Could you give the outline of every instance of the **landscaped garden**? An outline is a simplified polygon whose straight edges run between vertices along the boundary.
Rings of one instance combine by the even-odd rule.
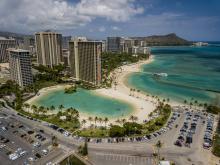
[[[216,132],[213,139],[213,149],[212,150],[213,154],[219,157],[220,157],[220,118],[218,121],[218,125],[216,131]]]
[[[158,130],[164,126],[169,118],[169,117],[171,113],[171,106],[167,104],[159,103],[159,104],[153,113],[153,114],[157,114],[157,117],[145,123],[140,123],[142,124],[137,123],[137,117],[135,116],[130,116],[130,119],[127,121],[126,119],[116,120],[116,123],[119,123],[114,125],[110,123],[110,127],[106,127],[106,126],[96,127],[95,123],[99,120],[96,120],[90,119],[90,121],[94,121],[94,124],[90,124],[90,128],[85,128],[78,131],[77,134],[81,136],[92,137],[114,137],[135,136],[139,136],[146,135]]]

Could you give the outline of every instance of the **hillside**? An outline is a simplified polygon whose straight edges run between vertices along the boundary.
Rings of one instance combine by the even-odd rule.
[[[29,35],[22,34],[10,32],[0,31],[0,36],[8,38],[8,37],[12,37],[18,39],[23,39],[23,37],[27,36],[31,36]]]
[[[156,35],[145,37],[133,37],[133,38],[138,40],[142,40],[146,41],[149,46],[161,46],[182,45],[189,45],[192,43],[188,41],[182,38],[181,38],[174,33],[170,33],[172,34],[164,35]]]

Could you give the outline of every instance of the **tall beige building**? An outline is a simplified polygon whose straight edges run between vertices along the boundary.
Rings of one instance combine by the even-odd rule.
[[[55,32],[40,32],[35,34],[36,50],[37,54],[37,58],[38,64],[44,65],[45,66],[52,67],[55,65],[56,65],[60,64],[62,55],[62,35]]]
[[[97,86],[101,85],[101,56],[102,46],[102,42],[92,41],[82,41],[78,39],[73,40],[75,41],[70,41],[69,45],[70,53],[70,66],[73,76],[76,80],[80,80],[93,85]]]
[[[19,86],[24,87],[32,84],[33,82],[33,78],[31,68],[31,58],[29,52],[30,51],[19,49],[9,49],[9,63],[10,73],[11,79],[15,81]]]
[[[0,37],[0,63],[8,62],[9,58],[9,55],[7,49],[10,48],[15,48],[17,45],[17,43],[15,39],[9,39],[2,37]]]

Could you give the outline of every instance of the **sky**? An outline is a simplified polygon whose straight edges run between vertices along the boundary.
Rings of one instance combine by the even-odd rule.
[[[138,36],[161,35],[171,33],[175,33],[181,37],[189,40],[216,41],[220,41],[220,0],[0,0],[0,31],[7,31],[28,34],[33,34],[36,32],[50,29],[62,33],[63,35],[80,36],[87,36],[88,38],[99,39],[104,39],[108,36]]]

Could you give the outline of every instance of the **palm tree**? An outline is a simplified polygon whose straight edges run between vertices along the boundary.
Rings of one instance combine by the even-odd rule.
[[[102,118],[98,118],[98,120],[100,123],[101,126],[102,124],[102,120],[103,122]]]
[[[193,105],[192,101],[191,103],[190,101],[190,110]]]
[[[40,106],[38,109],[38,114],[41,113],[43,113],[44,109],[45,109],[44,106]]]
[[[158,161],[159,163],[160,157],[160,152],[159,152],[162,147],[162,144],[160,140],[159,139],[155,146],[157,147],[157,151]]]
[[[31,108],[33,110],[33,114],[34,112],[36,114],[38,109],[36,105],[32,105]]]
[[[126,119],[122,119],[122,124],[125,124],[126,123]]]
[[[194,101],[195,105],[195,109],[197,109],[196,106],[198,105],[198,101],[196,100]]]
[[[133,89],[133,93],[134,91],[133,96],[135,96],[135,93],[136,89]]]
[[[59,105],[59,109],[61,112],[64,107],[63,105],[62,105],[63,104]]]
[[[107,117],[104,118],[105,126],[106,128],[106,125],[109,120]]]
[[[90,122],[90,126],[92,123],[93,119],[94,118],[90,117],[88,119]]]
[[[96,128],[96,123],[98,119],[97,115],[94,119],[95,125]]]
[[[132,94],[132,88],[130,88],[130,92],[129,96],[133,95]]]
[[[119,124],[121,123],[120,119],[117,119],[115,122]]]
[[[114,84],[114,88],[116,91],[117,82],[115,80]]]
[[[83,126],[84,125],[86,124],[86,120],[84,118],[81,123],[82,123],[82,128]]]
[[[76,110],[75,114],[75,118],[79,118],[79,112]]]
[[[129,119],[130,120],[133,122],[135,122],[139,119],[137,118],[139,117],[131,115]]]
[[[29,110],[28,111],[29,113],[30,104],[26,103],[25,102],[24,107]]]
[[[66,111],[67,114],[71,114],[71,109],[69,107]]]
[[[52,106],[50,106],[50,110],[52,111],[56,109],[55,108],[52,104]]]
[[[140,90],[138,88],[137,93],[137,98],[139,98],[139,94]]]
[[[47,112],[47,108],[46,110],[45,108],[41,111],[44,116]]]

